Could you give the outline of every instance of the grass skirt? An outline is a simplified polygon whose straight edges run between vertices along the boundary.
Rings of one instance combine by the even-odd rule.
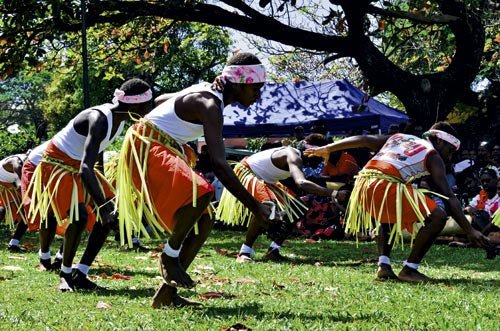
[[[192,169],[195,164],[196,158],[195,152],[186,145],[181,146],[172,138],[157,128],[150,122],[143,118],[127,131],[121,150],[117,168],[116,182],[117,194],[117,207],[119,211],[119,221],[120,235],[122,243],[127,239],[129,246],[133,236],[143,236],[149,238],[150,234],[146,230],[147,224],[156,238],[166,232],[171,233],[175,224],[174,216],[179,209],[190,204],[196,207],[197,198],[213,191],[213,187],[202,175]]]
[[[258,179],[246,163],[244,159],[242,162],[235,163],[234,168],[234,172],[242,184],[253,197],[259,202],[268,201],[272,201],[276,203],[277,207],[276,212],[283,212],[287,215],[289,220],[293,222],[302,216],[307,207],[298,199],[293,196],[285,186],[278,182],[273,184],[266,183],[262,180]],[[216,218],[229,225],[242,225],[247,226],[252,216],[251,211],[242,204],[237,198],[224,188],[223,192],[216,211]]]
[[[438,205],[426,194],[433,194],[446,199],[446,197],[422,188],[416,188],[396,177],[387,175],[378,170],[370,169],[363,169],[357,176],[348,204],[346,214],[346,232],[357,235],[359,232],[365,235],[374,228],[379,229],[378,225],[382,223],[389,224],[394,224],[390,236],[390,242],[397,243],[403,241],[403,228],[415,235],[417,222],[422,222]]]
[[[5,222],[9,227],[13,227],[15,222],[16,223],[20,221],[25,221],[23,212],[22,207],[22,195],[20,189],[15,187],[13,183],[0,182],[0,206],[4,207],[5,211]]]

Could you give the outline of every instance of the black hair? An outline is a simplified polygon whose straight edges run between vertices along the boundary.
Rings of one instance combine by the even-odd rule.
[[[490,168],[482,168],[479,174],[480,176],[487,175],[496,180],[497,178],[497,174],[495,170]]]
[[[150,85],[141,79],[137,78],[133,78],[126,81],[121,85],[120,90],[124,91],[127,96],[139,95],[145,92],[151,88]]]
[[[252,65],[261,64],[261,62],[258,57],[251,53],[245,52],[239,52],[235,54],[228,60],[227,65]]]
[[[328,142],[326,138],[323,134],[315,133],[309,135],[303,139],[307,142],[305,143],[316,146],[324,146],[328,144]]]

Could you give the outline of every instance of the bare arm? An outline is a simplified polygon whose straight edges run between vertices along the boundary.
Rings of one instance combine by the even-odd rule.
[[[226,188],[248,208],[253,212],[259,209],[259,204],[243,186],[238,179],[231,168],[227,163],[226,158],[222,135],[223,119],[223,115],[220,108],[213,99],[209,100],[204,99],[204,103],[208,110],[201,112],[202,116],[201,120],[204,127],[204,133],[215,175]]]
[[[290,173],[296,184],[300,189],[308,193],[318,195],[316,196],[331,197],[335,190],[324,187],[317,184],[311,181],[306,179],[304,174],[303,169],[302,159],[298,156],[296,152],[291,149],[288,149],[287,154],[287,161]],[[347,195],[347,191],[339,191],[334,195],[338,195],[338,198],[343,201]]]
[[[317,156],[322,157],[327,160],[331,152],[349,149],[354,148],[368,148],[373,151],[379,150],[385,143],[390,136],[370,135],[359,135],[345,138],[341,140],[325,146],[307,150],[303,153],[308,156]]]
[[[333,190],[323,187],[312,182],[306,179],[302,169],[303,167],[302,160],[293,149],[288,149],[287,154],[287,161],[290,173],[294,181],[298,188],[308,193],[313,194],[320,196],[331,196]]]
[[[453,218],[466,233],[471,241],[482,247],[488,240],[483,236],[477,230],[473,229],[466,217],[462,209],[459,201],[453,193],[446,180],[446,172],[444,163],[437,153],[433,153],[428,157],[427,164],[427,168],[430,169],[432,179],[438,193],[442,194],[447,197],[451,215]]]
[[[94,111],[88,114],[88,132],[84,147],[84,151],[79,171],[83,184],[91,196],[96,206],[104,206],[104,210],[101,210],[101,216],[106,223],[112,220],[108,218],[113,210],[113,206],[109,204],[104,205],[106,199],[102,190],[99,185],[97,177],[95,172],[94,167],[99,158],[99,147],[107,132],[107,119],[103,114],[97,111]]]

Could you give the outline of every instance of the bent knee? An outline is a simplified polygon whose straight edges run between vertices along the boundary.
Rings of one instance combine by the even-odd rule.
[[[429,219],[432,221],[439,221],[445,223],[448,217],[447,213],[442,208],[438,207],[434,209],[429,216]]]

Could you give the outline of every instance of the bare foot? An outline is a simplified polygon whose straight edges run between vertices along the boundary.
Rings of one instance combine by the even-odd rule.
[[[400,271],[399,275],[399,279],[406,282],[419,283],[427,283],[432,282],[432,279],[421,273],[418,270],[404,266],[402,270]]]
[[[200,306],[201,304],[182,297],[177,294],[177,288],[168,285],[164,282],[162,282],[161,286],[156,292],[153,298],[152,307],[156,309],[166,306],[178,307],[193,306]]]
[[[168,285],[174,286],[178,286],[187,288],[191,288],[195,286],[195,283],[186,272],[182,266],[181,266],[179,258],[174,258],[167,256],[163,251],[159,259],[159,266],[161,274],[163,278]]]
[[[394,272],[390,264],[380,263],[377,270],[376,274],[378,280],[396,280],[399,278],[398,277]]]
[[[58,290],[61,292],[72,292],[74,291],[74,287],[72,279],[72,274],[68,274],[61,272],[60,275],[60,282],[58,286]]]

